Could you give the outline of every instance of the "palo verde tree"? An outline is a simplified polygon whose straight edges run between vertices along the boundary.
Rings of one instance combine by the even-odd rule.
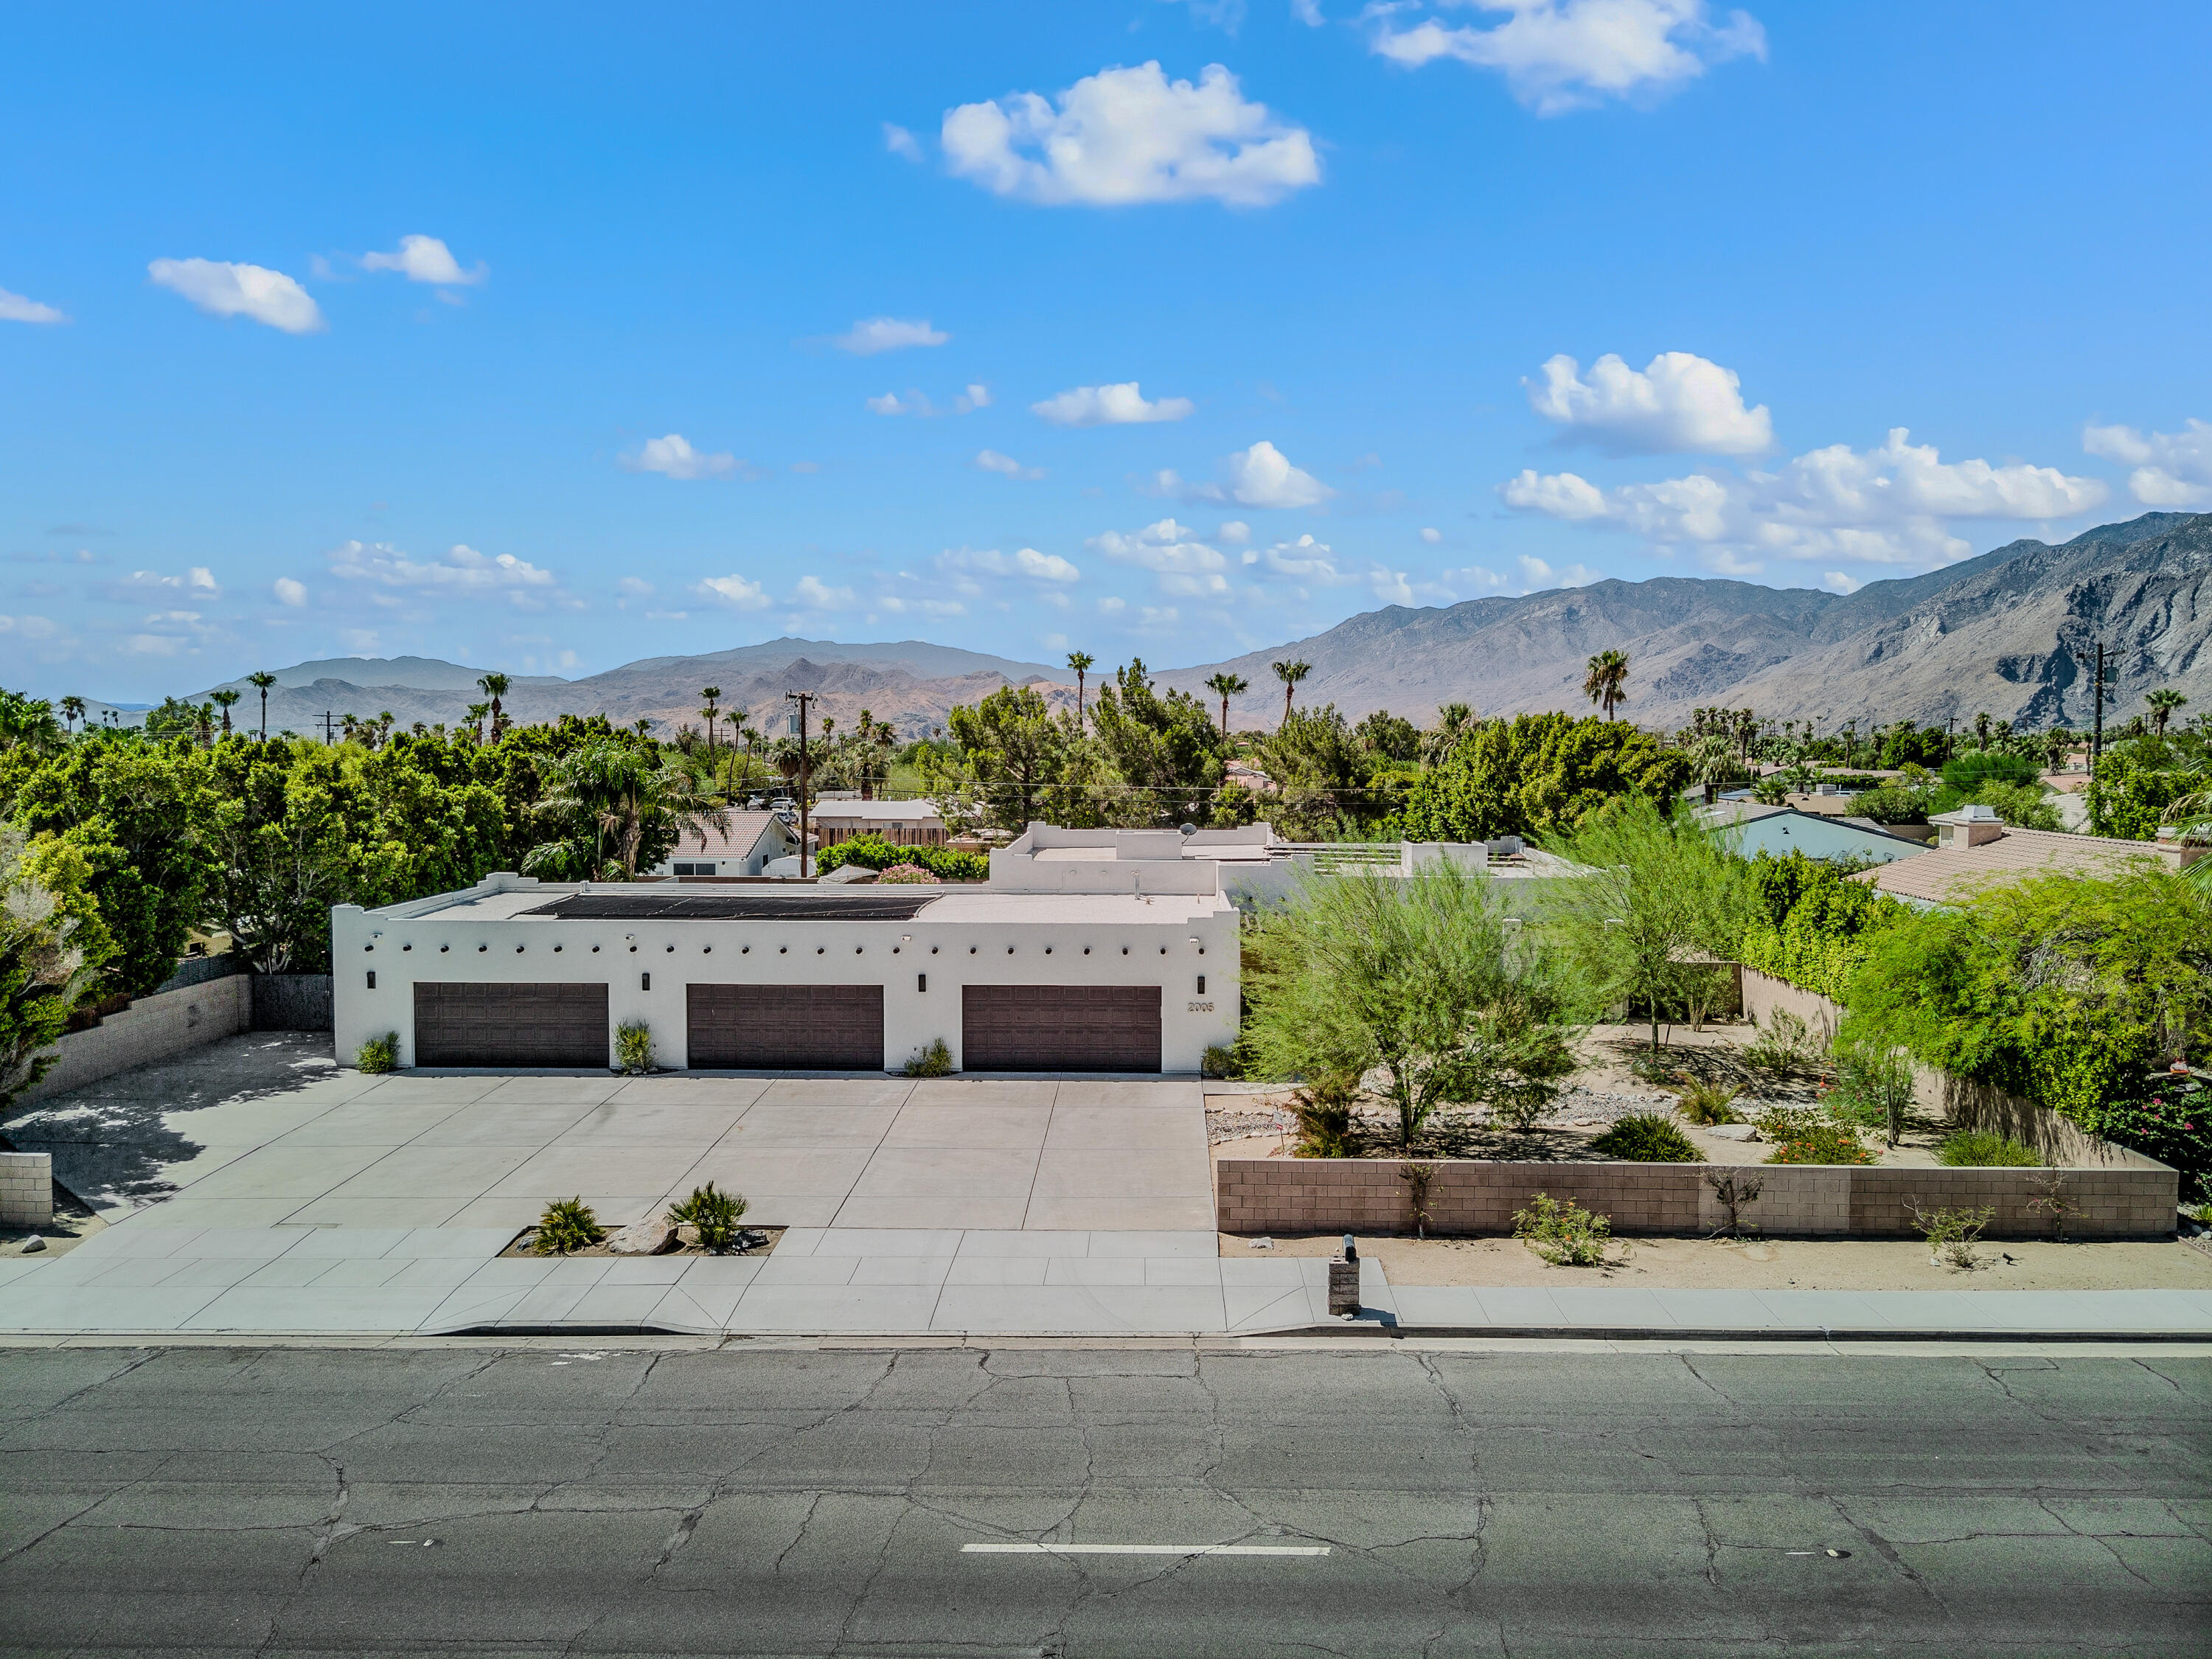
[[[1381,1093],[1396,1111],[1399,1149],[1410,1154],[1436,1110],[1445,1105],[1526,1101],[1573,1068],[1572,1044],[1589,1000],[1541,937],[1510,915],[1492,880],[1455,865],[1435,866],[1403,877],[1370,872],[1304,876],[1283,907],[1262,913],[1248,937],[1244,990],[1249,1010],[1243,1041],[1258,1075],[1283,1081],[1381,1074]]]

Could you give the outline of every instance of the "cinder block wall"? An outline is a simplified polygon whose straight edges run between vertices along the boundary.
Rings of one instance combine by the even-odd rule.
[[[1918,1236],[1911,1210],[1990,1206],[1996,1210],[1984,1236],[1994,1238],[2049,1237],[2055,1231],[2049,1213],[2030,1206],[2046,1194],[2051,1170],[1573,1163],[1546,1164],[1480,1160],[1434,1160],[1428,1193],[1428,1232],[1443,1237],[1510,1234],[1512,1215],[1540,1191],[1609,1217],[1615,1233],[1685,1235],[1716,1231],[1728,1218],[1706,1176],[1733,1176],[1740,1192],[1756,1181],[1759,1194],[1737,1206],[1741,1223],[1773,1236],[1906,1237]],[[1233,1233],[1346,1231],[1388,1234],[1412,1232],[1411,1185],[1402,1176],[1406,1160],[1222,1159],[1215,1166],[1218,1225]],[[2064,1170],[2062,1192],[2078,1209],[2065,1224],[2069,1237],[2162,1237],[2175,1231],[2179,1176],[2163,1165]]]
[[[0,1226],[42,1228],[51,1224],[53,1212],[51,1154],[0,1151]]]
[[[246,975],[231,975],[135,1000],[125,1011],[106,1017],[99,1026],[64,1036],[57,1045],[58,1061],[37,1085],[16,1097],[20,1103],[72,1091],[106,1077],[252,1029],[252,980]]]

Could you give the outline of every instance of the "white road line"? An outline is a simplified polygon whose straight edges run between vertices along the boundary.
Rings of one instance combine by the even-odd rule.
[[[1330,1547],[1283,1547],[1225,1545],[1112,1544],[1008,1543],[970,1543],[961,1546],[961,1553],[988,1554],[1296,1557],[1318,1557],[1330,1554]]]

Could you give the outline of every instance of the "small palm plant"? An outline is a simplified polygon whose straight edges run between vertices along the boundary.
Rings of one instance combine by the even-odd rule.
[[[565,1200],[550,1200],[543,1212],[532,1243],[532,1251],[539,1255],[568,1255],[598,1244],[605,1233],[591,1208],[578,1195]]]
[[[695,1188],[689,1197],[669,1209],[670,1219],[693,1226],[702,1247],[713,1250],[726,1249],[736,1243],[742,1218],[749,1206],[745,1198],[718,1189],[711,1180]]]

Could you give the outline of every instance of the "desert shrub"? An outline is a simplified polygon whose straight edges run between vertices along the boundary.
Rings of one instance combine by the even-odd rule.
[[[1235,1046],[1227,1044],[1208,1045],[1201,1057],[1200,1074],[1202,1078],[1212,1079],[1228,1079],[1240,1077],[1242,1067]]]
[[[1971,1270],[1981,1264],[1975,1248],[1982,1232],[1995,1214],[1993,1207],[1960,1208],[1940,1208],[1931,1212],[1923,1211],[1916,1202],[1908,1205],[1915,1224],[1928,1240],[1932,1259],[1942,1265],[1959,1270]]]
[[[1941,1164],[1955,1167],[2030,1167],[2041,1165],[2043,1159],[2033,1147],[2001,1133],[1985,1131],[1961,1130],[1944,1140],[1938,1153]]]
[[[1358,1092],[1358,1079],[1355,1074],[1334,1072],[1321,1077],[1296,1091],[1290,1107],[1300,1137],[1294,1155],[1307,1158],[1344,1158],[1358,1156],[1358,1137],[1353,1110]]]
[[[878,836],[862,836],[822,848],[812,863],[823,874],[849,864],[884,872],[900,866],[920,867],[946,881],[981,881],[989,878],[988,859],[983,855],[939,847],[896,846]]]
[[[1927,798],[1919,792],[1891,784],[1872,789],[1856,796],[1851,803],[1854,814],[1883,825],[1924,822]]]
[[[615,1069],[623,1075],[640,1076],[647,1074],[655,1070],[653,1038],[649,1024],[644,1021],[623,1022],[617,1026],[615,1044],[617,1062]]]
[[[1864,1042],[1839,1045],[1837,1051],[1838,1080],[1824,1093],[1823,1103],[1837,1121],[1884,1132],[1889,1146],[1896,1146],[1913,1099],[1914,1079],[1909,1058],[1903,1050]]]
[[[1561,1266],[1603,1266],[1611,1240],[1610,1218],[1583,1210],[1571,1198],[1562,1204],[1541,1191],[1533,1194],[1529,1206],[1514,1212],[1515,1235],[1547,1261]]]
[[[878,884],[939,884],[943,879],[933,872],[912,863],[902,863],[885,867],[878,876]]]
[[[597,1244],[605,1233],[591,1208],[577,1196],[568,1200],[550,1201],[541,1215],[531,1248],[538,1255],[566,1255]]]
[[[955,1070],[947,1043],[941,1036],[915,1051],[903,1065],[903,1075],[915,1078],[932,1078],[950,1075]]]
[[[2212,1091],[2202,1083],[2179,1078],[2156,1085],[2148,1098],[2108,1102],[2084,1123],[2096,1133],[2133,1148],[2182,1172],[2182,1197],[2188,1199],[2202,1196],[2212,1187]]]
[[[1759,1133],[1775,1146],[1765,1162],[1782,1164],[1860,1165],[1874,1164],[1876,1156],[1864,1146],[1855,1130],[1822,1112],[1802,1109],[1773,1109],[1759,1120]]]
[[[1638,1162],[1691,1163],[1705,1161],[1696,1146],[1670,1118],[1658,1114],[1639,1114],[1623,1118],[1592,1142],[1592,1148],[1609,1158]]]
[[[1686,1121],[1700,1126],[1740,1122],[1741,1115],[1734,1107],[1740,1092],[1735,1087],[1704,1081],[1692,1081],[1680,1091],[1679,1113]]]
[[[362,1043],[357,1054],[356,1065],[361,1072],[369,1073],[388,1073],[396,1068],[398,1052],[398,1039],[396,1031],[368,1039]]]
[[[749,1206],[745,1198],[718,1189],[711,1180],[695,1188],[690,1195],[668,1211],[670,1219],[693,1226],[703,1248],[718,1250],[726,1249],[736,1242],[741,1219]]]
[[[1759,1036],[1743,1048],[1742,1058],[1747,1066],[1780,1079],[1807,1073],[1817,1066],[1820,1048],[1803,1019],[1785,1009],[1776,1009],[1759,1029]]]

